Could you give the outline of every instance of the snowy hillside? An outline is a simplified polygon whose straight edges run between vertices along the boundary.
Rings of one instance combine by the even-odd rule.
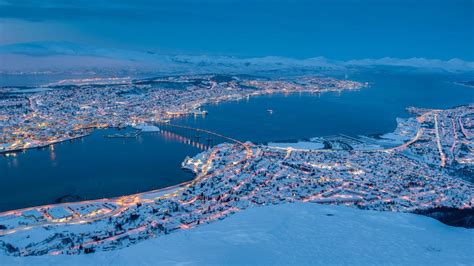
[[[345,61],[332,60],[322,57],[299,59],[275,56],[245,58],[230,56],[202,55],[181,55],[164,54],[154,51],[136,51],[108,48],[101,48],[69,42],[29,42],[0,45],[0,72],[35,71],[83,70],[91,68],[128,69],[169,73],[184,72],[200,73],[222,71],[253,72],[257,71],[294,70],[342,70],[355,67],[389,66],[439,70],[453,72],[474,71],[474,62],[466,61],[454,58],[446,61],[422,58],[411,58],[405,59],[388,57],[377,59],[370,58]]]
[[[474,260],[474,230],[447,226],[433,219],[412,214],[400,213],[365,211],[345,207],[327,206],[303,203],[252,208],[236,214],[223,220],[186,231],[182,231],[143,242],[120,250],[75,256],[50,256],[18,258],[12,257],[0,257],[0,265],[158,265],[182,264],[191,265],[255,264],[274,265],[345,265],[349,264],[366,265],[471,265]]]

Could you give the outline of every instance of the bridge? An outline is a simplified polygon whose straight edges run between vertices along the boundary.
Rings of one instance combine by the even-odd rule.
[[[196,131],[196,132],[200,132],[204,133],[218,137],[222,138],[231,142],[245,146],[246,144],[236,139],[217,133],[209,130],[197,128],[195,128],[183,125],[171,124],[160,124],[162,125],[170,127],[178,128]]]
[[[221,170],[208,174],[208,171],[218,149],[214,150],[204,165],[203,170],[195,179],[172,186],[140,193],[114,198],[107,198],[101,199],[67,203],[45,205],[3,212],[0,213],[0,217],[13,216],[17,217],[22,216],[24,212],[34,210],[43,215],[44,220],[31,225],[20,226],[13,229],[0,230],[0,236],[12,234],[17,232],[30,230],[34,228],[52,225],[57,225],[66,224],[71,225],[88,223],[104,219],[113,216],[117,216],[131,207],[137,204],[153,203],[157,200],[169,198],[178,196],[178,193],[183,191],[194,185],[205,178],[211,178],[225,171],[236,164],[242,163],[253,156],[252,144],[248,143],[244,143],[238,140],[209,130],[180,125],[170,124],[165,125],[169,127],[180,128],[204,133],[222,138],[237,145],[241,145],[246,151],[246,156],[240,161],[230,163],[231,165],[225,167]],[[104,209],[108,209],[109,211],[92,215],[79,215],[72,210],[72,205],[89,205],[87,204],[112,205],[116,207],[111,209],[110,206],[104,206]],[[55,220],[50,217],[43,211],[55,207],[62,207],[72,214],[73,217],[65,221],[61,220]],[[249,164],[243,164],[242,169],[246,168]]]

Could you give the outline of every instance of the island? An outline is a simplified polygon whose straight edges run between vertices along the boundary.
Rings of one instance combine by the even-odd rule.
[[[236,100],[264,94],[305,92],[318,93],[347,90],[358,90],[368,84],[353,81],[311,76],[271,79],[242,75],[238,76],[215,74],[213,75],[185,75],[133,80],[125,79],[114,79],[98,80],[94,79],[76,80],[72,83],[59,82],[39,88],[18,88],[8,87],[0,89],[0,127],[2,131],[0,138],[0,153],[5,153],[46,146],[56,143],[86,136],[94,129],[111,127],[122,128],[128,126],[149,129],[159,123],[165,123],[174,117],[185,115],[205,115],[207,111],[199,109],[203,105],[214,102]]]

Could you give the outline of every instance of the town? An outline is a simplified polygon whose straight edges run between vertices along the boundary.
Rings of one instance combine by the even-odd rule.
[[[164,189],[110,199],[42,206],[0,213],[0,252],[15,256],[71,254],[78,254],[109,250],[127,246],[145,239],[188,229],[220,219],[248,208],[266,205],[300,202],[351,206],[362,209],[384,211],[413,212],[438,208],[451,208],[459,210],[472,209],[474,204],[472,179],[474,123],[474,105],[468,105],[448,110],[408,109],[417,116],[398,120],[397,129],[392,133],[380,136],[376,141],[398,143],[392,147],[369,149],[304,149],[277,147],[238,141],[227,136],[227,143],[220,144],[193,157],[184,159],[182,166],[194,172],[197,176],[193,181]]]
[[[93,128],[124,127],[165,122],[174,117],[189,114],[201,115],[207,112],[199,108],[208,103],[240,99],[263,94],[301,92],[319,93],[323,92],[359,89],[367,85],[359,82],[329,78],[309,77],[298,77],[291,79],[282,79],[272,80],[260,78],[238,77],[223,75],[191,75],[187,76],[176,76],[137,80],[119,79],[105,80],[109,83],[103,84],[98,80],[85,80],[95,84],[84,84],[76,80],[73,85],[61,82],[40,88],[21,89],[0,88],[0,153],[24,150],[30,148],[42,147],[59,142],[87,136]]]

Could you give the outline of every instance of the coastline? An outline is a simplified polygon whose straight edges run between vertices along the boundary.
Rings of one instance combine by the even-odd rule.
[[[463,123],[469,124],[473,106],[469,106],[445,110],[416,109],[421,113],[416,117],[398,121],[393,135],[405,140],[401,145],[393,148],[373,151],[297,150],[288,148],[274,149],[225,137],[235,144],[220,144],[183,162],[183,166],[197,174],[195,179],[175,187],[104,200],[108,202],[95,201],[81,202],[59,205],[48,205],[27,209],[40,213],[34,222],[23,210],[0,213],[0,220],[8,221],[0,232],[6,243],[12,243],[19,237],[38,232],[43,237],[54,235],[66,226],[74,226],[73,239],[81,244],[83,240],[74,238],[78,231],[87,236],[87,251],[81,249],[82,245],[56,247],[54,241],[41,244],[32,243],[11,252],[18,255],[69,254],[79,254],[122,247],[124,242],[135,243],[155,236],[188,229],[218,220],[253,206],[298,202],[343,205],[372,210],[405,212],[425,210],[440,206],[471,210],[473,201],[466,192],[473,186],[448,175],[445,167],[450,166],[458,159],[465,159],[462,150],[456,149],[456,144],[470,138],[471,127],[464,128]],[[114,224],[121,224],[111,232],[92,232],[87,228],[92,224],[99,228],[109,228]],[[419,164],[404,154],[409,151],[420,158]],[[76,210],[83,207],[99,209],[82,214]],[[222,135],[202,129],[193,129],[199,131]],[[187,127],[178,125],[168,124],[172,126]],[[48,227],[48,233],[42,230]]]
[[[61,140],[40,145],[26,148],[17,149],[4,151],[0,151],[0,155],[6,156],[7,155],[13,153],[19,153],[28,151],[28,150],[45,148],[52,145],[58,144],[63,142],[72,141],[89,136],[92,133],[87,133],[82,135],[73,137],[66,139]]]
[[[66,206],[69,204],[93,203],[91,202],[101,203],[109,201],[115,201],[119,199],[130,198],[136,198],[145,197],[166,191],[170,191],[166,196],[171,195],[183,190],[185,186],[188,187],[198,182],[199,182],[198,175],[195,170],[185,167],[186,157],[182,163],[182,169],[195,175],[192,180],[184,182],[174,185],[153,190],[130,194],[109,198],[102,198],[87,200],[83,200],[59,203],[54,203],[4,211],[0,212],[0,216],[7,215],[12,212],[21,212],[41,208],[45,208],[53,206]],[[328,149],[296,148],[291,146],[285,147],[274,146],[268,145],[271,143],[261,143],[270,148],[280,150],[285,150],[291,147],[292,150],[330,152],[336,151],[330,148]],[[70,141],[88,136],[91,134],[89,133],[84,135],[41,146],[18,150],[17,152],[23,152],[29,149],[43,148],[66,141]],[[247,144],[231,138],[223,136],[219,134],[220,137],[228,138],[229,141],[234,142],[245,147]],[[298,144],[300,140],[287,140],[282,142],[285,144]],[[199,131],[204,131],[202,129],[187,127],[185,126],[187,129]],[[102,129],[112,128],[121,129],[124,127],[99,127]],[[14,151],[7,151],[5,152],[0,152],[3,155],[16,152]],[[388,134],[392,134],[396,131],[392,132],[377,134],[382,136]],[[164,123],[169,126],[183,127],[183,126]],[[467,104],[458,107],[467,107],[471,105]],[[89,127],[88,129],[94,130],[99,128]],[[396,148],[397,146],[390,148],[383,148],[389,150]],[[371,152],[372,150],[363,150],[365,152]],[[381,150],[373,150],[374,152],[378,152]],[[139,130],[140,134],[144,131]],[[175,191],[171,191],[176,188],[178,189]],[[203,103],[204,106],[209,103]],[[281,142],[275,142],[276,145]],[[211,133],[214,133],[210,131],[204,130]],[[412,116],[412,118],[416,118],[416,116]],[[325,137],[317,137],[321,139]],[[410,112],[414,115],[416,113]]]
[[[242,90],[232,94],[219,95],[219,96],[212,98],[207,98],[186,102],[178,106],[173,106],[166,109],[160,109],[159,111],[166,114],[165,116],[158,119],[149,120],[143,119],[138,119],[138,122],[124,122],[119,125],[99,123],[97,123],[83,127],[78,127],[73,130],[97,129],[104,128],[114,128],[130,126],[132,127],[136,124],[150,124],[167,122],[175,117],[194,114],[196,109],[197,110],[206,105],[218,102],[224,101],[226,102],[237,101],[254,96],[277,94],[309,93],[319,93],[338,92],[346,90],[358,90],[368,86],[368,84],[357,83],[354,88],[317,88],[309,89],[304,87],[295,89],[281,88],[261,89],[263,88],[252,90]],[[38,144],[34,146],[30,146],[10,149],[4,149],[0,150],[0,154],[11,152],[21,151],[50,145],[76,138],[76,137],[71,138],[67,138],[57,141],[52,141],[42,144]],[[173,109],[178,109],[178,112],[173,111]],[[87,136],[88,134],[83,135],[79,137]]]

